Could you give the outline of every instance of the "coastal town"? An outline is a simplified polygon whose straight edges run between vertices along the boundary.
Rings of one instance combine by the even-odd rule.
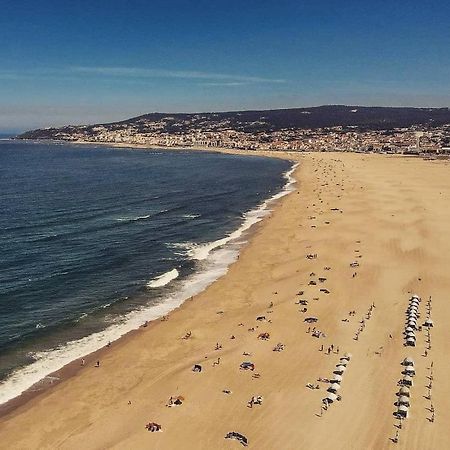
[[[119,122],[107,124],[70,126],[30,131],[18,137],[28,139],[47,139],[76,142],[108,143],[163,147],[193,148],[224,148],[248,150],[293,151],[308,152],[317,151],[370,152],[438,156],[450,155],[450,121],[442,120],[433,123],[433,119],[412,120],[386,119],[391,112],[383,113],[370,122],[367,118],[368,111],[361,112],[362,119],[358,119],[358,110],[346,108],[336,120],[330,120],[336,112],[328,107],[324,107],[329,109],[318,118],[315,108],[301,110],[295,118],[288,110],[282,118],[261,112],[248,117],[246,113],[162,114],[155,113]],[[269,111],[273,114],[278,111]],[[424,114],[423,110],[418,112]]]

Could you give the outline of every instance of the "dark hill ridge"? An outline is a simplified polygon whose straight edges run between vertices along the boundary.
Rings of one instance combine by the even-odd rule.
[[[329,105],[316,107],[254,111],[213,112],[205,113],[151,113],[113,123],[79,126],[69,126],[57,128],[40,129],[26,132],[17,137],[23,139],[69,139],[70,135],[82,133],[86,138],[99,132],[99,128],[106,131],[131,129],[138,133],[165,133],[174,134],[187,133],[194,130],[199,131],[213,131],[234,130],[248,133],[255,132],[270,132],[285,129],[311,129],[337,127],[354,127],[364,130],[385,130],[419,125],[433,127],[450,123],[450,108],[377,107]]]

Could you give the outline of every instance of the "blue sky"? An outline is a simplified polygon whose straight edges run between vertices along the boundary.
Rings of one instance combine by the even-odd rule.
[[[70,123],[90,123],[117,120],[152,111],[209,111],[293,107],[326,104],[342,104],[406,106],[450,106],[450,1],[320,1],[230,1],[86,0],[0,0],[0,130],[17,130]]]

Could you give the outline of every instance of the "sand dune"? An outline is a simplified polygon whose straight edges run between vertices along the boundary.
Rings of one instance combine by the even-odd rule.
[[[450,329],[445,320],[449,317],[450,217],[450,180],[448,163],[395,157],[335,153],[289,156],[302,162],[296,172],[297,190],[279,201],[272,215],[259,224],[237,261],[225,276],[168,317],[114,344],[100,355],[101,367],[93,367],[92,360],[75,375],[1,418],[0,427],[3,448],[73,448],[236,449],[242,447],[237,441],[223,439],[228,432],[235,431],[247,436],[250,449],[380,449],[387,448],[448,449],[450,414],[449,355]],[[426,330],[416,331],[417,347],[405,347],[403,336],[405,313],[412,292],[422,296],[420,324],[426,317],[425,302],[432,296],[431,348],[425,357]],[[402,361],[408,355],[415,360],[416,373],[411,391],[409,416],[398,430],[394,414]],[[345,352],[352,354],[338,392],[343,398],[321,411],[322,401],[330,384],[317,380],[330,377]],[[162,433],[145,431],[147,422],[161,423]],[[184,396],[182,405],[166,407],[169,397]],[[262,396],[262,404],[249,408],[247,402],[254,396]],[[253,362],[254,370],[240,370],[241,362]],[[432,363],[433,376],[431,393],[427,387]],[[201,374],[191,371],[194,364],[202,365]],[[319,321],[309,324],[303,319],[315,316]],[[261,333],[269,333],[268,339],[257,339]],[[314,327],[323,334],[313,337]],[[272,351],[280,342],[282,351]],[[320,389],[307,388],[308,382]],[[335,351],[326,354],[332,344]],[[398,442],[391,442],[398,432]]]

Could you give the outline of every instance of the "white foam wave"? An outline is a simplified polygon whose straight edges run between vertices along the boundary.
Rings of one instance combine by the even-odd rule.
[[[190,219],[194,219],[200,217],[200,214],[185,214],[181,216],[183,217],[182,218]]]
[[[199,271],[181,282],[178,290],[167,297],[158,304],[144,307],[122,316],[111,317],[111,325],[104,330],[65,344],[55,349],[33,353],[34,362],[14,372],[4,381],[0,385],[0,404],[16,397],[52,373],[60,369],[67,364],[101,348],[114,341],[129,332],[138,328],[146,321],[156,320],[178,307],[188,298],[197,294],[226,273],[230,264],[236,260],[243,242],[237,239],[255,223],[260,221],[262,217],[268,214],[268,207],[273,201],[282,197],[292,191],[295,181],[292,176],[297,164],[284,175],[287,181],[283,190],[264,202],[256,209],[248,212],[241,227],[227,237],[205,245],[195,246],[189,243],[178,244],[178,248],[193,252],[198,261]]]
[[[172,270],[165,273],[155,278],[147,283],[147,287],[152,288],[156,288],[161,287],[166,285],[179,276],[179,273],[177,269],[172,269]]]
[[[123,222],[132,222],[136,221],[145,220],[151,217],[150,213],[149,215],[140,216],[130,217],[120,217],[116,219],[116,221]]]

